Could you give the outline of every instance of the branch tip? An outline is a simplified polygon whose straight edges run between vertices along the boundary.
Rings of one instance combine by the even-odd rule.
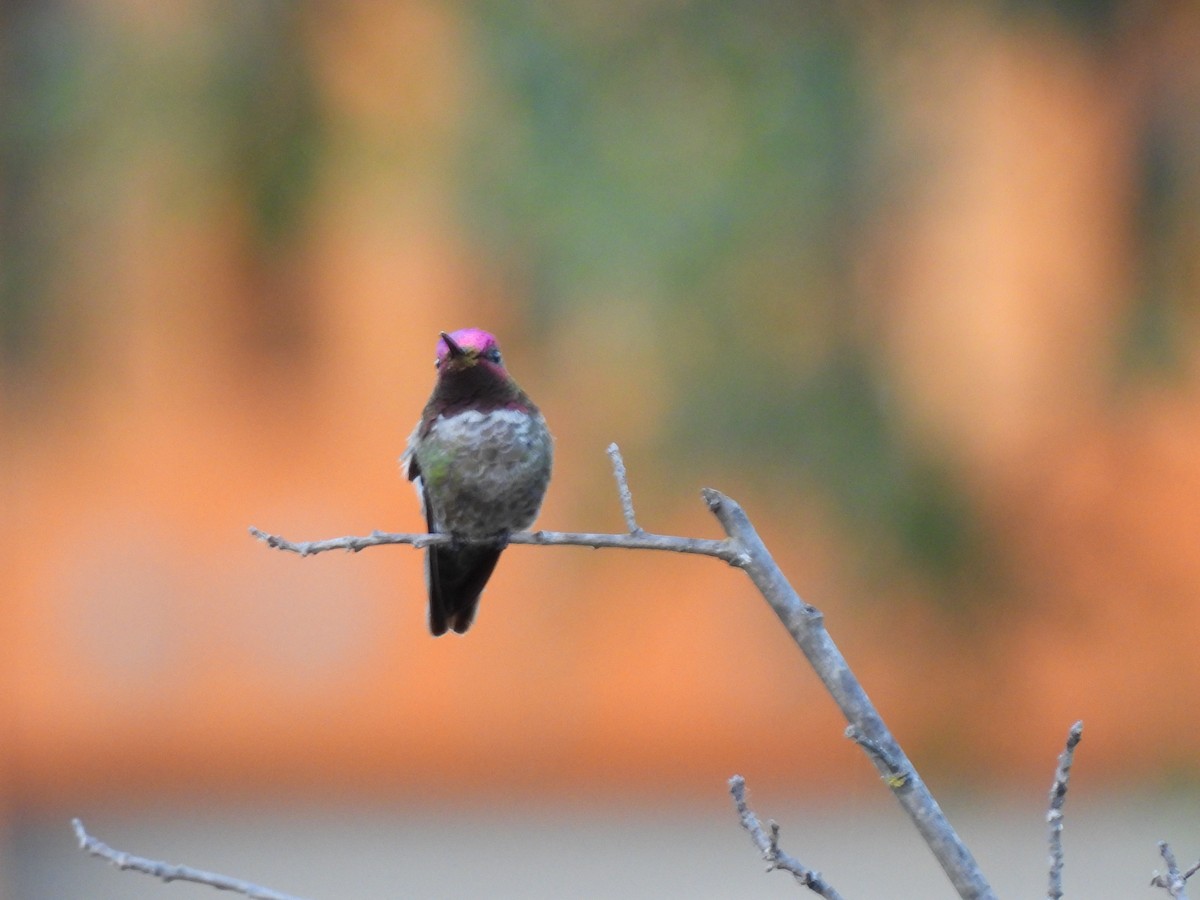
[[[715,515],[718,511],[724,498],[723,494],[715,489],[708,487],[701,488],[701,495],[709,509]]]
[[[1048,900],[1060,900],[1063,895],[1063,880],[1064,856],[1062,840],[1063,824],[1063,812],[1075,750],[1081,740],[1083,724],[1080,719],[1070,728],[1064,750],[1060,755],[1049,794],[1049,807],[1046,818],[1049,825],[1049,854],[1050,866],[1049,875]]]
[[[623,515],[629,534],[636,535],[643,533],[643,529],[637,524],[633,503],[631,490],[628,485],[626,468],[618,445],[614,442],[608,446],[607,453],[611,461]]]

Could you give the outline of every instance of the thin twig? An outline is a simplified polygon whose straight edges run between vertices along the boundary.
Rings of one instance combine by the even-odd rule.
[[[1049,795],[1049,810],[1047,814],[1047,821],[1049,825],[1049,841],[1050,861],[1048,900],[1061,900],[1063,893],[1063,876],[1064,858],[1062,841],[1063,821],[1063,811],[1075,750],[1081,739],[1083,725],[1082,721],[1077,721],[1070,729],[1064,750],[1059,757],[1054,779]]]
[[[1176,900],[1186,900],[1186,881],[1200,869],[1200,861],[1184,872],[1180,872],[1175,856],[1168,843],[1162,840],[1158,844],[1160,852],[1167,866],[1167,873],[1160,873],[1156,871],[1149,886],[1164,888]]]
[[[613,472],[617,485],[620,502],[624,518],[630,534],[641,534],[642,530],[636,520],[631,491],[628,485],[625,466],[618,445],[614,442],[609,445],[607,452],[612,462]]]
[[[577,533],[535,531],[514,533],[508,536],[508,544],[548,546],[582,546],[597,549],[617,548],[676,552],[714,557],[735,566],[743,565],[744,555],[736,543],[730,540],[703,539],[655,534],[643,531],[633,534]],[[336,550],[357,552],[369,547],[393,544],[408,545],[418,548],[452,543],[454,539],[449,534],[429,533],[393,533],[374,531],[368,536],[351,536],[320,540],[296,542],[251,526],[250,534],[270,547],[305,556]]]
[[[780,849],[778,845],[779,827],[773,820],[769,822],[770,836],[766,832],[757,816],[749,807],[746,800],[746,787],[744,777],[735,774],[728,783],[742,826],[750,835],[768,865],[767,872],[777,869],[790,872],[798,883],[828,900],[842,900],[841,895],[825,881],[819,872],[809,868]]]
[[[120,870],[133,870],[156,877],[165,882],[184,881],[207,885],[216,889],[230,891],[241,894],[253,900],[300,900],[294,896],[285,894],[241,880],[180,865],[175,865],[136,856],[112,848],[87,833],[80,819],[74,818],[72,824],[81,849],[94,856],[104,859]]]

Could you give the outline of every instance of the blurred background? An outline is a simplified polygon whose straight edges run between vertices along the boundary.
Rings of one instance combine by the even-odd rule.
[[[432,386],[436,332],[476,325],[498,333],[511,370],[544,410],[556,436],[556,470],[540,526],[579,532],[623,528],[604,447],[622,445],[642,526],[662,533],[719,536],[697,492],[710,485],[738,498],[802,596],[816,605],[871,696],[1002,894],[1044,891],[1044,797],[1069,725],[1086,721],[1068,808],[1067,886],[1095,898],[1141,896],[1165,838],[1189,861],[1200,854],[1200,720],[1189,714],[1200,676],[1200,5],[1089,0],[724,3],[696,0],[337,3],[7,0],[0,14],[0,895],[16,898],[206,896],[212,892],[115,872],[75,851],[70,816],[122,849],[233,874],[307,897],[784,895],[796,889],[785,875],[766,875],[726,796],[726,778],[743,773],[758,811],[781,821],[785,846],[851,896],[947,896],[950,890],[773,614],[743,575],[709,559],[519,546],[505,554],[468,637],[429,638],[420,554],[402,546],[300,559],[253,542],[249,524],[299,540],[423,527],[396,460]]]

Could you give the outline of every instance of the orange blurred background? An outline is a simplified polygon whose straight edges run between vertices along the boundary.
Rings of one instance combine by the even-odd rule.
[[[1196,364],[1200,220],[1200,9],[1193,4],[847,3],[801,9],[701,4],[154,4],[129,2],[4,5],[0,195],[0,553],[0,787],[10,809],[65,809],[132,798],[289,795],[492,804],[517,794],[586,805],[616,794],[652,804],[718,794],[736,770],[763,794],[853,796],[879,790],[830,702],[748,580],[714,561],[658,554],[515,547],[505,554],[468,637],[428,637],[420,554],[402,546],[300,559],[253,542],[248,525],[300,539],[422,528],[415,497],[395,463],[431,387],[437,331],[479,325],[498,334],[513,372],[545,412],[556,438],[556,471],[539,526],[568,532],[622,529],[605,446],[622,444],[642,526],[665,533],[717,536],[697,489],[710,484],[738,498],[800,593],[816,606],[899,740],[935,789],[1044,789],[1070,723],[1087,722],[1078,783],[1094,791],[1194,783],[1200,725],[1183,711],[1200,689],[1200,372]]]

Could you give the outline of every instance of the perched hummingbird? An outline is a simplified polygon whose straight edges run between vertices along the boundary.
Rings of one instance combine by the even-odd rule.
[[[552,463],[552,439],[541,413],[507,372],[493,334],[470,327],[450,333],[442,332],[436,353],[437,382],[401,459],[401,465],[419,493],[429,532],[452,534],[456,541],[426,549],[426,578],[429,595],[429,627],[435,637],[450,629],[462,634],[472,625],[480,596],[511,533],[528,528],[536,518],[548,485]]]

